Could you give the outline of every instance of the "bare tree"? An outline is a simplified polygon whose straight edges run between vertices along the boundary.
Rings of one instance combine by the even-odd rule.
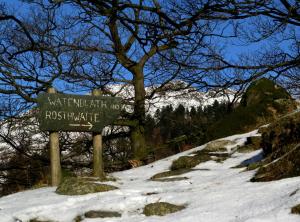
[[[100,88],[104,90],[107,83],[120,83],[132,87],[134,93],[128,102],[133,108],[132,112],[124,113],[124,118],[114,123],[130,127],[131,145],[136,159],[143,159],[146,155],[146,147],[144,134],[145,114],[145,102],[159,92],[166,90],[168,83],[174,80],[183,80],[188,83],[181,87],[197,86],[201,88],[208,87],[229,87],[244,84],[269,72],[275,72],[281,74],[286,70],[297,66],[297,59],[291,60],[292,55],[286,56],[275,50],[253,57],[244,56],[238,61],[227,61],[223,51],[223,39],[236,38],[241,32],[239,21],[245,21],[249,25],[253,18],[269,18],[269,30],[265,31],[261,28],[247,36],[259,41],[284,27],[284,21],[289,24],[297,25],[297,2],[279,1],[282,5],[278,8],[274,1],[260,0],[246,1],[217,1],[193,0],[179,1],[171,0],[165,1],[153,0],[149,1],[111,0],[104,1],[84,0],[72,0],[56,1],[34,0],[29,1],[36,10],[33,14],[32,19],[15,20],[11,19],[4,21],[17,24],[11,27],[2,29],[3,36],[1,64],[1,82],[5,87],[0,88],[1,92],[9,95],[14,94],[25,101],[34,102],[36,94],[58,81],[61,92],[67,89],[64,85],[74,87],[74,90]],[[145,86],[155,85],[151,90],[146,92]],[[263,27],[267,22],[260,22],[257,27]],[[272,27],[274,23],[283,24]],[[13,32],[13,36],[8,35]]]
[[[299,95],[299,81],[300,49],[300,39],[298,30],[300,25],[300,5],[299,1],[293,0],[264,0],[260,1],[257,1],[254,7],[246,3],[244,7],[253,9],[248,13],[254,16],[245,22],[245,26],[240,26],[238,30],[239,36],[244,43],[250,44],[254,43],[261,46],[258,50],[246,57],[252,64],[263,67],[267,67],[270,76],[285,84],[294,94]]]
[[[45,8],[64,8],[66,13],[62,19],[65,23],[64,30],[67,36],[57,36],[60,42],[59,46],[68,49],[69,55],[77,62],[69,73],[62,75],[64,81],[80,86],[95,88],[103,87],[107,81],[131,85],[135,94],[130,102],[133,107],[133,112],[127,114],[125,119],[119,120],[116,124],[130,126],[131,145],[136,159],[143,159],[146,155],[146,147],[144,134],[145,114],[145,101],[152,98],[156,92],[165,90],[167,85],[170,81],[182,79],[188,83],[184,88],[196,83],[200,87],[227,86],[240,83],[232,81],[233,76],[225,76],[223,72],[232,70],[238,65],[227,62],[222,54],[221,39],[233,37],[228,31],[229,20],[237,20],[252,16],[247,10],[242,7],[243,3],[253,4],[257,1],[243,1],[238,5],[231,1],[160,1],[156,0],[150,1],[120,1],[116,0],[100,1],[86,0],[82,1],[76,0],[67,0],[50,2],[44,1],[31,1]],[[150,92],[145,92],[145,87],[149,85],[155,85]]]

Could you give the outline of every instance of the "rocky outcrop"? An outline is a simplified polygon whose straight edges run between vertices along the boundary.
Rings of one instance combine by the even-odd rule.
[[[261,130],[262,136],[262,140],[261,145],[263,149],[265,157],[264,164],[259,169],[251,181],[269,181],[281,179],[296,176],[300,176],[300,112],[291,114],[281,118],[267,127]]]
[[[295,101],[287,91],[282,87],[278,85],[274,82],[265,78],[263,78],[256,81],[252,82],[243,95],[239,105],[229,114],[221,120],[211,127],[209,134],[213,136],[211,138],[220,138],[238,133],[245,132],[253,130],[259,126],[266,124],[273,121],[278,118],[296,109],[297,105]]]

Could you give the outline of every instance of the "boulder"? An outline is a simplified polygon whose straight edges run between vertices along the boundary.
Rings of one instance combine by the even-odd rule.
[[[300,214],[300,204],[297,205],[291,208],[291,213],[294,214]]]
[[[157,203],[152,203],[145,206],[143,212],[146,216],[154,216],[152,215],[162,216],[179,211],[184,209],[186,207],[181,205],[176,205],[165,202],[155,202]]]
[[[71,178],[65,178],[59,186],[57,187],[56,192],[57,194],[68,195],[82,195],[91,193],[102,192],[118,189],[117,187],[111,185],[103,184],[96,183],[96,182],[81,178],[69,177]]]
[[[158,173],[152,176],[150,179],[154,181],[166,178],[180,175],[193,171],[192,169],[179,169],[177,170],[166,171],[164,172]]]
[[[271,80],[266,78],[261,78],[251,83],[244,94],[243,95],[240,104],[247,107],[251,106],[255,106],[259,104],[270,105],[272,105],[268,107],[274,107],[277,112],[278,106],[283,106],[287,108],[287,112],[291,111],[296,108],[295,105],[296,105],[290,94],[282,87]],[[279,105],[277,106],[276,107],[276,103]],[[289,108],[293,108],[291,109],[289,111]],[[292,105],[292,107],[289,106]]]
[[[111,211],[94,210],[90,211],[89,211],[84,214],[85,217],[88,218],[99,218],[116,217],[121,217],[121,214],[119,212]]]
[[[173,161],[171,167],[171,171],[183,169],[190,169],[196,166],[201,163],[211,160],[211,158],[208,154],[204,153],[203,153],[192,156],[182,156],[178,158],[179,159]]]
[[[220,138],[238,133],[247,132],[255,129],[259,126],[264,125],[296,109],[297,105],[295,101],[287,91],[282,87],[278,85],[274,82],[266,78],[262,78],[251,83],[249,87],[246,90],[242,97],[239,105],[230,113],[224,116],[224,118],[214,124],[208,129],[209,135],[211,135],[211,138]]]
[[[229,140],[214,140],[216,141],[212,141],[207,144],[204,149],[207,151],[212,152],[227,152],[227,150],[226,146],[234,145],[235,143]]]

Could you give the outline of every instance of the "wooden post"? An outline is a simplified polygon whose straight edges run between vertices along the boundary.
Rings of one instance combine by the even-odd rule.
[[[51,185],[54,186],[58,186],[61,180],[61,166],[60,159],[59,140],[59,136],[58,132],[50,132],[50,136],[49,140],[50,146],[50,152],[51,170]],[[55,89],[51,87],[52,88],[48,88],[47,92],[50,93],[56,93],[56,91]]]
[[[103,164],[103,160],[102,155],[103,155],[102,138],[102,132],[98,133],[93,133],[93,176],[98,177],[101,179],[104,179],[105,177]],[[94,89],[92,92],[92,95],[95,96],[101,96],[102,93],[101,90]]]

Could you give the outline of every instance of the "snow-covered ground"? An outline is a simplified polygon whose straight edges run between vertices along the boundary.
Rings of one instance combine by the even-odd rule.
[[[229,89],[224,91],[219,92],[212,90],[205,92],[198,91],[196,88],[190,87],[184,89],[176,90],[178,87],[182,87],[186,86],[186,83],[179,81],[169,83],[164,87],[170,89],[162,92],[157,92],[153,93],[157,88],[157,86],[147,87],[145,88],[146,96],[152,95],[150,100],[146,100],[146,110],[148,114],[153,115],[157,109],[161,109],[166,106],[171,105],[175,108],[182,104],[185,108],[189,109],[192,107],[205,107],[211,105],[216,101],[220,103],[225,102],[233,102],[235,92]],[[110,91],[124,99],[132,100],[134,97],[134,91],[132,86],[128,85],[111,85],[107,86]],[[127,109],[130,110],[130,108]]]
[[[255,171],[246,171],[242,168],[237,169],[232,167],[249,158],[259,155],[261,151],[257,151],[249,153],[235,153],[228,159],[221,163],[210,161],[200,164],[194,168],[198,170],[184,174],[187,180],[168,182],[149,181],[150,177],[157,173],[168,170],[172,161],[180,156],[189,154],[204,147],[204,145],[196,148],[156,162],[152,164],[122,172],[114,173],[114,177],[119,179],[115,182],[107,182],[118,187],[120,189],[107,192],[76,196],[69,196],[59,195],[54,192],[56,188],[44,188],[22,192],[0,198],[0,222],[27,221],[33,218],[37,218],[42,221],[50,220],[52,221],[71,222],[76,216],[81,215],[90,210],[119,211],[123,216],[119,218],[91,219],[84,219],[84,221],[127,222],[152,222],[156,221],[175,222],[258,222],[293,222],[300,221],[300,216],[290,214],[291,207],[300,203],[300,191],[297,193],[300,183],[300,177],[290,178],[272,182],[256,183],[249,182]],[[155,216],[147,217],[142,214],[144,205],[156,202],[167,202],[187,206],[184,210],[164,216]],[[237,135],[225,138],[235,142],[236,146],[244,143],[247,136],[258,135],[256,130],[247,134]],[[231,145],[229,149],[235,147]]]

